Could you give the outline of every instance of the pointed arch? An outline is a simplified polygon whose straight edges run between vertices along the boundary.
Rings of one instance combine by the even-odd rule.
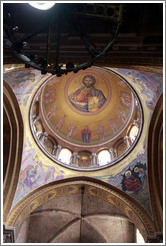
[[[19,202],[12,210],[9,215],[7,219],[7,225],[15,227],[16,233],[17,234],[20,226],[25,219],[37,208],[51,199],[65,195],[76,194],[83,192],[87,194],[103,200],[109,203],[122,211],[124,215],[128,217],[131,222],[137,227],[143,236],[146,242],[147,236],[153,236],[155,232],[154,222],[150,216],[144,208],[134,199],[124,192],[111,185],[99,180],[93,178],[85,177],[76,177],[63,180],[59,180],[45,185],[37,189],[29,194]]]
[[[16,98],[12,90],[8,84],[4,81],[3,86],[3,107],[4,117],[8,123],[8,127],[10,131],[9,135],[7,136],[9,144],[7,148],[9,148],[8,151],[8,158],[4,167],[5,169],[4,173],[3,194],[3,220],[5,223],[7,215],[11,207],[14,196],[16,189],[17,184],[21,165],[22,152],[23,148],[23,122],[21,112]],[[8,131],[7,130],[4,125],[4,131]]]
[[[148,139],[148,175],[149,187],[151,202],[153,217],[155,222],[156,232],[162,232],[163,228],[163,95],[162,93],[157,103],[152,116],[149,128]]]

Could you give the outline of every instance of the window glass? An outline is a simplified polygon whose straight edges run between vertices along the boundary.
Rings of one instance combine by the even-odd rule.
[[[138,133],[138,127],[137,126],[133,126],[130,131],[129,136],[132,142],[134,142],[134,140],[135,140]]]
[[[110,154],[108,150],[103,150],[99,152],[98,157],[98,161],[100,166],[103,165],[107,164],[112,161],[111,160]]]
[[[71,151],[65,148],[64,148],[60,151],[59,158],[58,159],[62,162],[68,164],[70,164],[71,157],[72,155]]]

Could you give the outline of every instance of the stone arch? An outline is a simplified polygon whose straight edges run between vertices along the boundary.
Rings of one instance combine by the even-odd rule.
[[[159,99],[153,112],[149,128],[148,139],[148,175],[150,196],[151,200],[152,212],[153,217],[155,222],[156,232],[162,232],[163,228],[163,174],[163,95],[162,93]]]
[[[37,189],[29,194],[18,203],[10,212],[7,219],[7,226],[11,226],[15,227],[16,235],[18,232],[20,227],[23,222],[29,215],[32,212],[37,208],[51,199],[65,195],[76,194],[83,192],[92,196],[103,200],[111,204],[116,208],[120,209],[139,230],[146,241],[148,236],[153,236],[155,232],[154,222],[151,217],[147,212],[140,204],[127,194],[124,192],[109,184],[107,184],[102,181],[87,177],[76,177],[74,178],[70,178],[63,180],[55,181],[51,183],[45,185]]]
[[[8,84],[4,81],[3,86],[3,107],[4,115],[8,122],[8,125],[10,129],[9,152],[8,150],[9,155],[6,166],[4,175],[3,194],[3,219],[5,223],[6,219],[6,218],[9,211],[11,207],[14,196],[16,189],[17,184],[21,165],[22,152],[23,148],[23,122],[21,112],[16,98],[12,90]],[[6,131],[4,127],[4,132]]]

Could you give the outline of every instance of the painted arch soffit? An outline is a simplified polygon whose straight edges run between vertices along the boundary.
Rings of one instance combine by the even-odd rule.
[[[97,198],[102,199],[107,202],[119,209],[128,217],[130,221],[134,223],[137,228],[139,229],[145,240],[146,240],[147,236],[153,236],[155,232],[154,224],[151,218],[148,213],[144,210],[142,206],[131,197],[125,193],[112,186],[101,181],[97,181],[93,178],[82,177],[78,178],[74,178],[63,180],[56,181],[39,188],[28,195],[17,204],[10,212],[7,219],[7,226],[14,226],[17,234],[21,225],[26,218],[37,208],[43,204],[55,198],[60,196],[71,195],[81,193],[84,189],[84,193],[88,194]]]

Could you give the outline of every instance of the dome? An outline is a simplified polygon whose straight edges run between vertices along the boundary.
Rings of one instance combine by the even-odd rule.
[[[110,70],[97,67],[92,67],[86,70],[75,73],[70,73],[61,77],[52,76],[43,83],[37,91],[32,102],[30,112],[30,124],[33,135],[38,145],[45,153],[49,157],[57,163],[70,168],[84,170],[100,169],[116,163],[127,155],[135,145],[139,137],[142,126],[142,111],[140,102],[135,92],[129,84],[124,79],[114,72]],[[105,162],[99,160],[98,156],[103,151],[107,151],[108,157]],[[64,150],[66,154],[66,162],[58,158]]]

